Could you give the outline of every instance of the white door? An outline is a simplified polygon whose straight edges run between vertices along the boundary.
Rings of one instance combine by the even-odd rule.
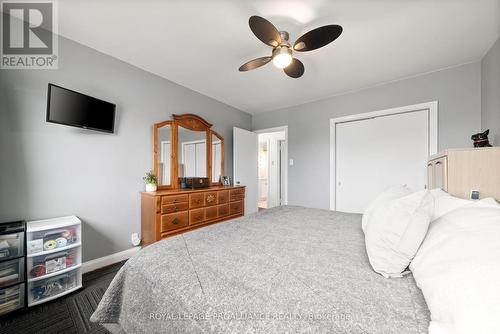
[[[258,134],[249,131],[234,127],[233,130],[233,173],[234,185],[246,185],[245,208],[245,215],[257,212],[258,208]]]
[[[336,124],[335,153],[336,168],[335,207],[337,211],[360,213],[364,212],[369,202],[386,189],[393,186],[406,185],[415,190],[424,189],[427,183],[426,167],[429,155],[429,110],[416,111]]]
[[[207,157],[206,142],[204,141],[201,143],[197,143],[196,146],[196,174],[194,174],[198,177],[207,177]]]
[[[187,177],[193,177],[197,176],[196,173],[196,145],[194,144],[184,144],[183,147],[183,156],[182,160],[184,168],[184,172],[183,175]]]
[[[217,182],[220,180],[221,164],[220,165],[221,157],[221,142],[219,141],[217,142],[213,142],[212,145],[212,163],[213,161],[212,170],[212,182]]]
[[[182,156],[181,160],[183,164],[184,171],[180,174],[186,177],[206,177],[206,141],[198,141],[196,142],[186,142],[182,143]]]
[[[170,170],[171,170],[170,166],[171,154],[171,145],[170,141],[162,141],[161,144],[161,150],[162,148],[161,157],[161,162],[163,166],[162,175],[162,185],[170,185]]]

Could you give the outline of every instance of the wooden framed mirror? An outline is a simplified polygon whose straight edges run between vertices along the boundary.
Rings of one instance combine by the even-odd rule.
[[[210,154],[211,162],[210,164],[211,168],[211,185],[222,185],[221,178],[224,174],[224,138],[215,131],[211,130],[210,133],[210,146],[211,150]]]
[[[174,169],[172,168],[174,161],[174,153],[171,147],[175,147],[174,129],[174,125],[172,121],[163,121],[165,122],[158,123],[154,125],[153,154],[153,169],[158,181],[158,187],[161,187],[165,189],[173,188],[175,178]]]
[[[207,145],[208,140],[207,136],[208,132],[206,131],[191,130],[180,125],[177,127],[178,145],[177,149],[178,151],[178,177],[208,177],[209,163]]]
[[[158,178],[158,189],[179,189],[178,177],[208,177],[210,185],[221,185],[221,177],[224,173],[224,138],[216,132],[211,129],[212,125],[202,118],[193,114],[185,114],[179,115],[173,114],[173,120],[154,124],[153,157],[154,172]]]

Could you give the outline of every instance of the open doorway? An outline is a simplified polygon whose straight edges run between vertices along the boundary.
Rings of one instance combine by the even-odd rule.
[[[287,204],[287,199],[286,197],[287,191],[287,128],[286,127],[267,129],[256,131],[258,135],[258,203],[259,210],[261,210]]]

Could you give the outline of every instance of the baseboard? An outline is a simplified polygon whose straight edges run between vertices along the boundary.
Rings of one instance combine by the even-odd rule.
[[[123,251],[99,258],[84,262],[82,265],[82,272],[85,273],[93,271],[97,269],[105,267],[113,264],[119,262],[126,260],[129,258],[141,249],[141,247],[134,247]]]

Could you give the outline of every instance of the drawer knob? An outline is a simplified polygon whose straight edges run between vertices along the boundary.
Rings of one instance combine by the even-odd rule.
[[[178,218],[176,218],[172,220],[172,224],[175,225],[179,224],[180,222]]]
[[[173,203],[177,203],[178,201],[178,199],[174,199]]]

